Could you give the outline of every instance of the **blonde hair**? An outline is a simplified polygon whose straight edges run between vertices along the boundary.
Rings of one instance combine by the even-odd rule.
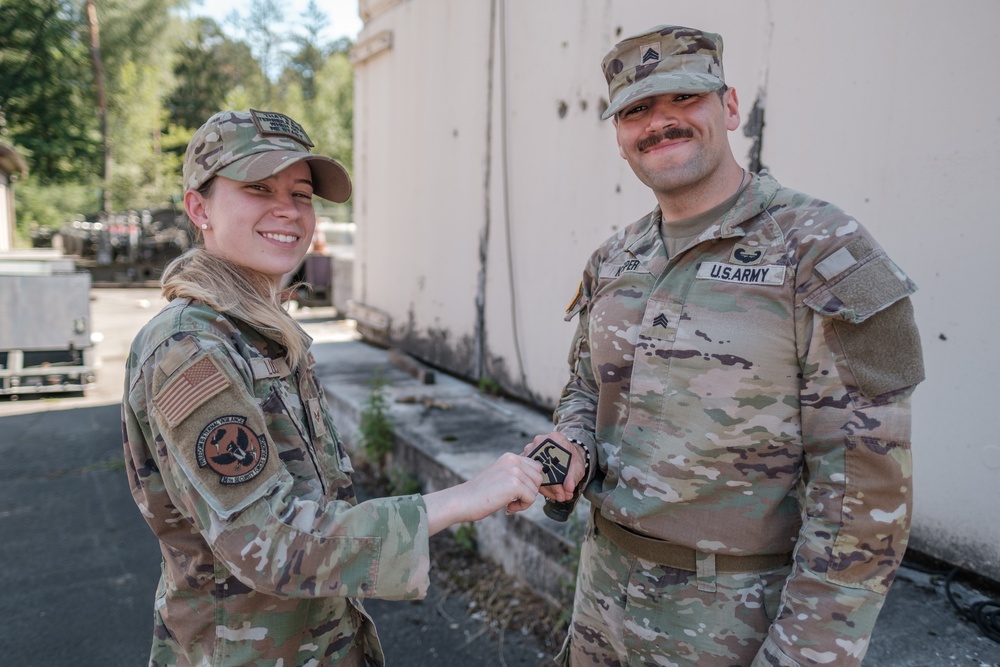
[[[187,298],[199,301],[221,313],[260,327],[277,330],[282,336],[282,344],[286,347],[289,363],[294,369],[303,365],[308,355],[309,337],[282,306],[279,292],[270,278],[260,273],[247,269],[221,257],[210,254],[202,247],[194,247],[172,261],[166,266],[161,279],[162,294],[166,299]]]

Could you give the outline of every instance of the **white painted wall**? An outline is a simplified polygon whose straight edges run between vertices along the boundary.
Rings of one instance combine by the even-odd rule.
[[[6,173],[0,168],[0,252],[8,251],[12,248],[13,240],[13,228],[14,226],[12,186]]]
[[[993,84],[1000,61],[1000,4],[992,0],[954,0],[946,6],[926,0],[810,2],[791,0],[719,0],[712,2],[645,0],[361,0],[359,52],[378,35],[391,34],[391,46],[356,63],[355,165],[358,242],[354,298],[391,315],[393,342],[453,372],[476,379],[477,287],[483,271],[479,244],[485,237],[485,373],[547,408],[554,404],[566,376],[566,356],[574,325],[561,321],[588,255],[605,237],[652,209],[655,201],[617,154],[612,126],[598,117],[608,92],[598,64],[617,40],[658,23],[694,25],[724,35],[726,79],[739,93],[744,119],[760,94],[766,107],[762,161],[783,184],[833,201],[859,217],[921,288],[914,298],[929,375],[914,400],[915,508],[914,545],[921,550],[1000,580],[1000,523],[992,513],[1000,504],[1000,438],[990,419],[999,365],[990,345],[1000,323],[989,277],[1000,235],[988,197],[1000,181],[1000,88]],[[745,165],[750,143],[740,130],[730,135],[735,154]]]

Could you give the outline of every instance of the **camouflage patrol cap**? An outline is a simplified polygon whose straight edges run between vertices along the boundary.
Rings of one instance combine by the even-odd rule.
[[[610,105],[602,115],[602,119],[607,119],[632,102],[657,95],[673,92],[711,92],[725,85],[722,60],[723,43],[720,35],[680,26],[658,26],[618,42],[602,61],[602,68],[609,86]]]
[[[343,166],[331,158],[308,152],[314,146],[300,124],[283,114],[252,109],[248,112],[226,111],[216,113],[198,129],[187,147],[183,168],[183,185],[185,191],[199,188],[216,175],[242,182],[251,182],[263,180],[298,162],[307,161],[312,173],[314,194],[323,198],[340,204],[350,198],[352,189],[350,178]]]

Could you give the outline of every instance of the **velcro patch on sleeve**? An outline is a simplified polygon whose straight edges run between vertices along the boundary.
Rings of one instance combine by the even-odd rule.
[[[199,353],[199,346],[194,336],[188,336],[183,338],[178,342],[171,342],[166,352],[157,364],[157,369],[167,376],[171,376],[182,366]]]
[[[168,380],[153,399],[154,404],[170,427],[174,427],[180,423],[198,407],[228,387],[231,382],[227,375],[221,371],[211,356],[205,355],[176,377]]]
[[[814,267],[816,276],[820,278],[814,290],[803,298],[804,303],[817,312],[825,316],[851,323],[861,323],[874,314],[888,307],[916,291],[916,286],[909,278],[883,251],[874,249],[866,239],[859,238],[829,255]]]
[[[815,270],[827,281],[833,280],[838,275],[848,270],[871,253],[873,249],[870,243],[863,237],[859,237],[833,253],[816,265]]]
[[[864,265],[830,286],[830,292],[853,311],[859,320],[878,311],[906,296],[910,291],[908,287],[895,273],[887,258],[883,258]]]
[[[228,519],[270,493],[283,469],[275,447],[268,433],[265,418],[253,395],[239,381],[230,381],[210,397],[187,409],[188,415],[175,425],[165,424],[162,435],[166,446],[180,466],[191,488],[192,508],[209,509],[223,519]],[[204,360],[199,358],[188,370],[198,368],[198,372],[204,372],[208,366],[199,366]],[[215,363],[222,364],[226,362],[209,357]],[[221,370],[207,371],[210,377]]]
[[[833,325],[858,388],[864,396],[871,398],[916,385],[924,379],[924,369],[921,344],[910,299],[905,298],[857,324],[834,320]]]

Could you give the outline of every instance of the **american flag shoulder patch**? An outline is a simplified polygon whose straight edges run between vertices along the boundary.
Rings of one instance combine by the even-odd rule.
[[[209,356],[204,356],[176,377],[170,380],[153,399],[153,403],[172,428],[185,419],[195,409],[225,389],[230,385],[230,380],[219,368],[214,360]]]

